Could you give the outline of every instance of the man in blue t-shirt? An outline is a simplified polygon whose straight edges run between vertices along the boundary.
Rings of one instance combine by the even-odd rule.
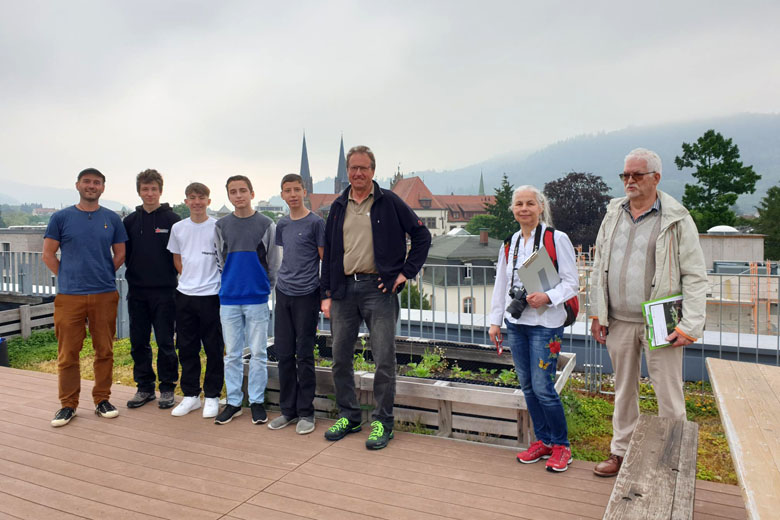
[[[288,174],[283,177],[281,195],[291,212],[279,220],[276,229],[276,244],[283,248],[282,262],[277,279],[275,309],[275,333],[274,346],[278,361],[281,415],[268,424],[269,429],[280,429],[297,421],[296,430],[297,434],[306,434],[315,430],[314,407],[313,402],[315,393],[316,381],[314,350],[317,322],[320,307],[319,268],[325,244],[325,221],[304,206],[306,194],[301,176],[296,174]]]
[[[86,336],[85,321],[88,321],[95,355],[93,366],[95,381],[92,393],[97,415],[111,419],[118,415],[117,409],[109,402],[113,365],[113,342],[115,334],[118,297],[115,281],[115,271],[124,262],[127,234],[120,218],[114,212],[99,205],[99,199],[105,188],[105,176],[98,170],[90,168],[79,172],[76,185],[80,198],[79,203],[56,212],[51,218],[44,236],[43,261],[58,278],[58,283],[54,314],[55,330],[58,341],[58,391],[62,407],[51,422],[54,427],[65,426],[76,414],[80,391],[80,373],[79,354]],[[56,255],[58,250],[62,251],[60,260]]]

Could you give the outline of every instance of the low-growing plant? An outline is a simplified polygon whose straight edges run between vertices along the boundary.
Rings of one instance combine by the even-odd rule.
[[[365,353],[366,349],[365,344],[365,340],[361,337],[363,348],[359,353],[355,353],[354,356],[353,366],[355,371],[363,371],[374,372],[376,368],[375,364],[368,361],[365,357]]]
[[[495,384],[506,386],[517,386],[519,382],[517,375],[513,367],[512,369],[502,369],[498,375],[498,377],[494,380]]]

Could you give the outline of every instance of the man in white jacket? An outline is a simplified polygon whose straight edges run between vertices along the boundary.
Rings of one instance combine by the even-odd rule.
[[[594,472],[597,476],[612,477],[618,473],[639,415],[638,394],[641,356],[644,349],[650,377],[658,400],[659,416],[683,421],[686,417],[682,378],[683,347],[692,343],[702,335],[705,320],[707,277],[696,226],[687,210],[671,196],[657,189],[661,176],[661,158],[654,152],[642,148],[631,151],[625,158],[624,172],[620,174],[627,196],[611,200],[597,237],[593,274],[591,332],[596,341],[606,345],[615,375],[615,406],[610,457],[596,466]],[[666,338],[671,346],[649,351],[641,303],[681,293],[683,297],[682,319],[674,331]]]

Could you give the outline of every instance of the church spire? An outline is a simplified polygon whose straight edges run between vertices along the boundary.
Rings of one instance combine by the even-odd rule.
[[[483,175],[482,170],[480,173],[480,179],[479,190],[478,195],[483,196],[485,195],[485,193]]]
[[[302,150],[300,171],[299,173],[303,180],[303,184],[308,194],[313,192],[313,185],[312,178],[310,172],[307,149],[306,142],[305,131],[303,137]]]
[[[336,178],[334,182],[334,193],[341,193],[349,184],[347,173],[346,163],[343,139],[343,135],[342,134],[340,145],[339,158]]]

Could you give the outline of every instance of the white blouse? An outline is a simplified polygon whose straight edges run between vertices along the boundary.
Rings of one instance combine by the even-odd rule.
[[[579,289],[578,272],[575,260],[575,253],[571,241],[565,233],[555,230],[553,236],[557,257],[558,269],[561,282],[545,293],[551,299],[545,311],[540,313],[541,309],[534,309],[528,306],[518,320],[505,311],[512,299],[509,295],[512,282],[512,261],[516,240],[523,240],[521,230],[514,234],[510,244],[508,262],[505,257],[504,246],[500,248],[496,270],[496,274],[490,314],[490,324],[503,326],[505,319],[512,323],[533,326],[543,326],[549,328],[556,328],[563,325],[566,315],[563,303],[577,294]],[[528,240],[520,243],[516,265],[518,269],[528,257],[532,254],[536,229]],[[515,273],[514,284],[522,288],[522,283]],[[548,227],[542,223],[542,233]]]

